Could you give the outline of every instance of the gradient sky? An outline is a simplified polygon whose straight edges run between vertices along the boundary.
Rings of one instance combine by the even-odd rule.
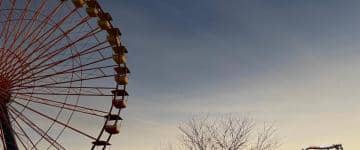
[[[280,133],[283,145],[282,150],[297,149],[312,145],[343,143],[345,149],[359,149],[358,139],[360,138],[360,100],[360,50],[360,1],[350,0],[341,1],[337,0],[279,0],[275,1],[265,0],[150,0],[106,0],[101,3],[116,19],[114,23],[122,29],[124,42],[129,48],[129,61],[132,71],[130,89],[129,107],[124,115],[126,120],[122,129],[122,134],[114,139],[114,145],[127,150],[155,150],[161,143],[176,140],[178,123],[199,114],[221,115],[228,114],[243,116],[248,115],[260,122],[274,122]]]

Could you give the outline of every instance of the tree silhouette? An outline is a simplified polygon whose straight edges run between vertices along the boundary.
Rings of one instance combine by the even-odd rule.
[[[168,150],[212,150],[276,150],[279,146],[279,142],[277,136],[277,131],[272,125],[264,124],[261,129],[256,128],[255,123],[253,120],[246,118],[244,119],[228,116],[223,119],[217,120],[208,119],[209,117],[198,118],[193,118],[179,125],[180,137],[179,144],[171,144],[165,147]]]

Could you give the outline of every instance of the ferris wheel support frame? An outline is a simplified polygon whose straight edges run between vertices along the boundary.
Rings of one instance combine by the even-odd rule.
[[[5,144],[2,146],[4,146],[4,150],[18,150],[17,144],[16,142],[14,133],[11,124],[10,120],[9,113],[6,106],[10,100],[10,95],[7,94],[6,93],[4,97],[2,93],[0,97],[0,126],[2,133],[1,137]]]

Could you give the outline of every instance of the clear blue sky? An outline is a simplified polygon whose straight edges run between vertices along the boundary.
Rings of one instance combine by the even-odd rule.
[[[124,42],[129,48],[129,61],[132,72],[130,86],[130,105],[123,117],[126,119],[121,136],[114,139],[121,149],[132,150],[153,150],[162,142],[170,141],[176,137],[176,127],[179,121],[185,120],[194,115],[207,113],[218,115],[231,113],[240,116],[249,115],[259,122],[275,122],[283,140],[283,149],[299,149],[307,145],[343,143],[346,149],[359,149],[360,145],[356,144],[360,134],[359,124],[360,70],[359,64],[360,18],[360,1],[316,0],[291,1],[285,0],[270,1],[246,0],[135,0],[107,0],[102,2],[103,7],[111,13],[115,19],[114,23],[122,29]]]

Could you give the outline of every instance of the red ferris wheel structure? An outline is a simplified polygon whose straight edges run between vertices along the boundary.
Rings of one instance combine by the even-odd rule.
[[[110,14],[104,11],[98,1],[94,0],[0,0],[0,123],[2,147],[6,150],[15,150],[24,149],[28,150],[78,149],[78,145],[88,144],[90,149],[106,149],[110,145],[110,140],[113,135],[119,134],[119,130],[122,120],[120,113],[125,108],[128,94],[126,88],[128,81],[129,70],[126,63],[126,56],[127,50],[120,40],[121,32],[111,22],[113,18]]]

